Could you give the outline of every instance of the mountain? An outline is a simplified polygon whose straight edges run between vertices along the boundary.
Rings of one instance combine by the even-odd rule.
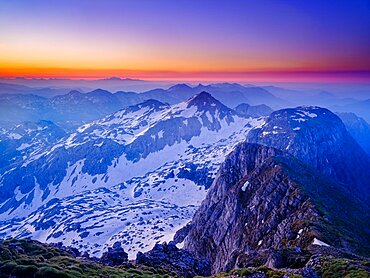
[[[22,85],[12,84],[4,83],[0,83],[0,94],[17,94],[32,90],[32,88]]]
[[[140,94],[144,99],[152,98],[172,104],[178,103],[185,100],[194,95],[198,94],[203,91],[206,91],[214,97],[229,107],[235,107],[242,103],[248,103],[252,105],[263,104],[272,105],[270,106],[279,107],[283,106],[287,103],[276,97],[265,89],[254,86],[245,86],[235,83],[217,83],[213,84],[205,85],[200,84],[194,87],[192,87],[186,84],[177,84],[166,90],[164,89],[155,89],[144,92]]]
[[[351,112],[363,118],[368,122],[370,122],[370,108],[369,110],[370,104],[370,99],[365,99],[367,100],[358,101],[350,103],[351,104],[341,105],[332,106],[329,108],[333,111],[342,112]]]
[[[43,119],[43,117],[48,117],[51,109],[46,98],[30,94],[24,95],[14,94],[12,95],[8,94],[0,95],[0,118],[4,121],[8,122],[17,123],[28,121],[37,121]]]
[[[275,111],[268,117],[264,125],[260,128],[253,129],[248,135],[248,141],[274,147],[281,150],[286,151],[316,169],[321,173],[342,183],[347,184],[352,193],[362,197],[361,198],[368,199],[370,190],[370,174],[367,169],[370,164],[370,158],[349,134],[340,118],[330,111],[324,108],[314,107],[298,107]]]
[[[223,103],[230,107],[235,107],[242,103],[247,103],[251,105],[256,105],[263,104],[268,105],[274,107],[278,107],[285,106],[286,102],[276,97],[272,94],[266,90],[260,87],[254,86],[243,86],[237,83],[217,83],[206,86],[206,90],[211,93],[214,97],[218,99]],[[203,90],[203,86],[200,84],[194,89]]]
[[[0,173],[0,238],[31,238],[44,242],[71,246],[96,257],[101,257],[99,262],[113,266],[134,258],[137,251],[136,266],[144,264],[152,268],[168,268],[181,276],[209,275],[209,265],[214,273],[239,268],[238,275],[252,275],[293,274],[314,277],[331,262],[335,264],[337,259],[353,260],[355,268],[366,264],[358,254],[369,255],[369,207],[368,203],[369,181],[368,167],[370,159],[349,133],[352,121],[358,126],[361,121],[345,116],[346,125],[329,110],[317,107],[301,107],[271,111],[267,105],[240,104],[234,111],[215,98],[215,93],[228,100],[236,96],[258,100],[254,94],[261,94],[263,100],[270,96],[248,85],[222,83],[192,87],[185,84],[177,84],[167,90],[159,89],[147,93],[118,92],[113,94],[100,88],[85,94],[75,91],[50,99],[34,96],[4,96],[6,107],[16,104],[13,116],[19,116],[16,109],[35,116],[35,120],[14,125],[10,120],[0,124],[0,147],[5,155],[2,159],[13,159]],[[36,121],[38,116],[64,119],[63,125],[56,121]],[[193,94],[202,88],[214,90],[212,94],[203,91]],[[169,100],[147,99],[150,95]],[[0,277],[5,263],[0,260]],[[13,268],[6,266],[7,273],[13,274]]]
[[[187,94],[185,93],[189,94],[188,97],[191,97],[193,93],[193,88],[186,84],[182,83],[183,84],[177,84],[172,86],[167,90],[170,92],[176,94],[178,93]]]
[[[271,108],[264,104],[252,106],[248,104],[244,103],[240,104],[235,108],[235,110],[236,112],[246,117],[253,117],[266,116],[270,115],[273,111]]]
[[[331,247],[370,254],[370,243],[367,224],[369,220],[369,205],[352,195],[347,187],[325,177],[316,170],[285,152],[270,147],[248,143],[241,143],[227,157],[220,169],[205,199],[193,218],[183,248],[198,257],[203,257],[211,262],[213,274],[235,268],[246,268],[252,266],[267,265],[274,268],[304,268],[313,256],[327,252],[335,253]],[[311,251],[319,246],[319,250]]]
[[[119,91],[115,93],[114,94],[116,98],[118,98],[119,101],[122,105],[122,107],[126,107],[141,103],[142,102],[146,100],[146,99],[141,96],[140,95],[140,94],[133,92],[129,92]]]
[[[12,164],[16,164],[20,161],[31,155],[35,155],[41,150],[55,143],[66,135],[66,131],[57,125],[50,121],[41,121],[37,122],[24,122],[15,126],[10,124],[4,123],[0,125],[4,127],[0,129],[0,150],[2,154],[0,158],[0,173],[4,173]]]
[[[110,91],[143,91],[148,90],[151,88],[166,86],[169,82],[155,82],[136,79],[113,77],[114,78],[96,79],[77,79],[55,78],[18,78],[12,79],[4,78],[0,78],[0,83],[24,86],[36,89],[48,90],[50,87],[49,95],[45,94],[44,97],[51,97],[57,95],[51,90],[60,91],[56,94],[64,94],[72,90],[76,90],[91,91],[92,89],[99,88]]]
[[[72,89],[66,88],[62,88],[46,87],[36,88],[22,85],[18,84],[6,83],[0,83],[0,95],[3,94],[32,94],[48,98],[58,95],[67,93]]]
[[[347,130],[356,141],[365,151],[369,156],[370,154],[370,124],[369,124],[362,118],[357,116],[356,114],[347,112],[343,112],[341,113],[335,113],[338,115],[345,125]]]
[[[47,98],[35,95],[27,94],[0,95],[0,115],[3,122],[14,123],[30,122],[31,121],[37,122],[41,120],[53,121],[67,129],[73,129],[84,123],[95,120],[117,111],[125,107],[142,102],[144,99],[136,93],[124,92],[118,92],[114,94],[101,89],[97,89],[87,93],[82,93],[78,91],[74,90],[66,94]]]
[[[155,100],[150,100],[121,110],[103,118],[81,126],[60,142],[25,160],[17,167],[0,176],[1,191],[0,202],[1,236],[29,237],[48,242],[63,242],[67,245],[77,246],[97,256],[117,240],[121,240],[131,258],[138,250],[148,250],[156,243],[169,240],[178,229],[189,221],[205,195],[215,176],[217,170],[224,158],[237,144],[243,140],[250,129],[263,123],[264,118],[243,118],[207,93],[203,92],[181,103],[171,106]]]
[[[348,98],[348,90],[351,90],[351,88],[347,88],[346,94],[334,93],[325,90],[331,90],[337,91],[338,88],[333,88],[329,86],[327,89],[324,85],[323,89],[305,88],[304,87],[300,88],[289,89],[275,86],[262,86],[263,89],[265,89],[286,102],[287,106],[292,107],[290,106],[306,105],[317,106],[329,108],[334,111],[336,111],[332,109],[334,105],[345,105],[354,103],[358,101],[356,98]],[[322,84],[319,84],[318,87],[322,87]]]
[[[187,97],[179,98],[178,98],[170,93],[169,91],[161,88],[156,88],[158,89],[154,89],[141,93],[140,96],[144,99],[155,99],[165,103],[174,104],[178,103],[187,99]]]
[[[81,124],[81,120],[85,121],[91,121],[99,118],[109,114],[123,108],[124,106],[116,95],[109,92],[101,89],[97,89],[87,93],[81,93],[77,91],[72,91],[65,95],[57,96],[51,99],[51,105],[54,110],[57,111],[57,116],[59,120],[70,121],[76,120]]]
[[[182,102],[193,96],[206,90],[214,97],[230,107],[234,107],[242,103],[247,103],[251,105],[255,105],[270,104],[276,107],[286,104],[267,91],[261,88],[251,86],[247,87],[234,83],[221,83],[204,86],[200,84],[194,87],[191,87],[185,84],[177,84],[167,89],[153,89],[140,93],[120,91],[113,94],[105,89],[98,89],[85,93],[75,90],[70,91],[68,93],[46,98],[30,94],[6,94],[0,95],[0,115],[4,121],[15,123],[20,123],[26,121],[32,121],[36,122],[42,120],[52,121],[66,129],[73,129],[85,123],[101,118],[131,105],[137,104],[149,99],[155,99],[164,103],[175,104]],[[262,109],[266,110],[266,106],[254,108],[259,110]],[[115,79],[110,82],[116,82]]]

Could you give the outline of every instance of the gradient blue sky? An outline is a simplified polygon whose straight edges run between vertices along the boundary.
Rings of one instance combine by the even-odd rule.
[[[248,1],[160,1],[118,1],[70,0],[60,1],[0,0],[0,75],[7,76],[15,75],[94,76],[128,75],[143,77],[157,76],[196,75],[200,73],[205,75],[240,74],[251,72],[303,72],[370,71],[370,1],[268,1],[264,0]]]

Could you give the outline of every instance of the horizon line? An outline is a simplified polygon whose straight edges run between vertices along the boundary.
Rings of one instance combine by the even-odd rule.
[[[248,82],[264,82],[268,81],[281,82],[313,82],[317,81],[342,82],[349,82],[353,81],[360,82],[370,82],[370,69],[356,70],[271,70],[237,71],[151,71],[121,70],[107,70],[91,69],[81,70],[73,69],[51,68],[42,72],[35,73],[29,72],[23,72],[23,74],[9,73],[5,73],[0,70],[0,79],[11,80],[23,79],[28,80],[99,80],[110,79],[138,81],[225,81]]]

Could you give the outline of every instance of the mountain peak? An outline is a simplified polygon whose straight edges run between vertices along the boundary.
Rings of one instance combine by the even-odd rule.
[[[73,90],[69,92],[68,95],[73,96],[82,95],[82,93],[77,90]]]
[[[157,100],[153,99],[149,99],[137,105],[140,107],[153,107],[153,108],[155,107],[168,106],[168,104],[166,104]]]
[[[67,94],[54,96],[52,99],[54,101],[58,101],[70,99],[76,100],[81,99],[85,96],[85,94],[80,92],[81,91],[75,90],[73,90],[68,93]]]
[[[214,102],[218,102],[211,94],[205,91],[201,91],[203,92],[198,93],[188,100],[189,103],[196,104],[202,102],[209,102],[213,103]]]
[[[111,96],[112,94],[112,93],[106,90],[99,88],[97,89],[92,91],[87,94],[90,96]]]
[[[203,91],[201,93],[197,94],[192,97],[187,101],[188,105],[187,107],[195,106],[198,107],[198,110],[202,110],[207,109],[210,107],[220,107],[224,106],[223,104],[213,97],[210,93]]]
[[[208,88],[211,88],[213,86],[209,85],[204,85],[200,83],[194,88],[200,90],[204,90]]]
[[[102,80],[115,81],[120,81],[123,79],[119,77],[111,77],[109,78],[104,79]]]
[[[276,121],[285,121],[289,123],[292,128],[302,124],[304,125],[309,123],[316,122],[321,125],[325,125],[326,122],[329,121],[332,123],[341,124],[339,118],[333,113],[330,110],[316,106],[298,106],[300,107],[283,109],[273,112],[270,117]]]
[[[167,90],[170,91],[186,90],[191,90],[192,88],[188,85],[184,83],[179,83],[181,84],[177,84],[172,86]]]

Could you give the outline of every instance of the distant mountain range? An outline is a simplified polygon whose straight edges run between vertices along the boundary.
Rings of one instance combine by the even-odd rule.
[[[369,123],[370,121],[370,98],[366,100],[353,102],[349,104],[343,105],[338,105],[330,107],[333,111],[340,112],[351,112],[363,118]]]
[[[111,91],[118,91],[123,89],[142,92],[143,91],[148,90],[154,87],[158,87],[167,86],[167,82],[152,82],[138,79],[111,77],[112,78],[96,79],[72,79],[50,78],[18,78],[12,79],[0,78],[0,93],[11,93],[6,91],[4,85],[19,86],[17,85],[25,86],[24,90],[20,91],[20,93],[33,93],[48,97],[52,97],[58,94],[63,94],[72,90],[80,90],[87,92],[96,88],[100,88]],[[64,93],[60,91],[65,90]],[[31,88],[31,92],[28,88]],[[32,92],[33,89],[36,92]]]
[[[230,107],[235,107],[241,103],[256,104],[262,104],[283,105],[282,101],[278,99],[268,92],[258,87],[244,87],[238,84],[223,84],[225,83],[205,86],[201,85],[194,87],[190,87],[184,84],[179,84],[169,88],[168,90],[160,89],[155,89],[141,93],[127,92],[119,91],[113,94],[105,90],[99,89],[84,93],[75,90],[65,94],[47,98],[31,94],[0,94],[0,117],[5,120],[10,122],[19,123],[25,121],[32,121],[47,120],[52,121],[66,128],[76,127],[86,122],[98,119],[125,107],[137,104],[150,99],[155,99],[162,102],[172,104],[179,103],[205,90],[206,90],[223,103]]]
[[[343,112],[341,113],[337,113],[337,114],[345,125],[347,130],[348,130],[351,135],[369,156],[370,154],[370,124],[363,119],[364,118],[359,117],[353,113],[347,112]]]

